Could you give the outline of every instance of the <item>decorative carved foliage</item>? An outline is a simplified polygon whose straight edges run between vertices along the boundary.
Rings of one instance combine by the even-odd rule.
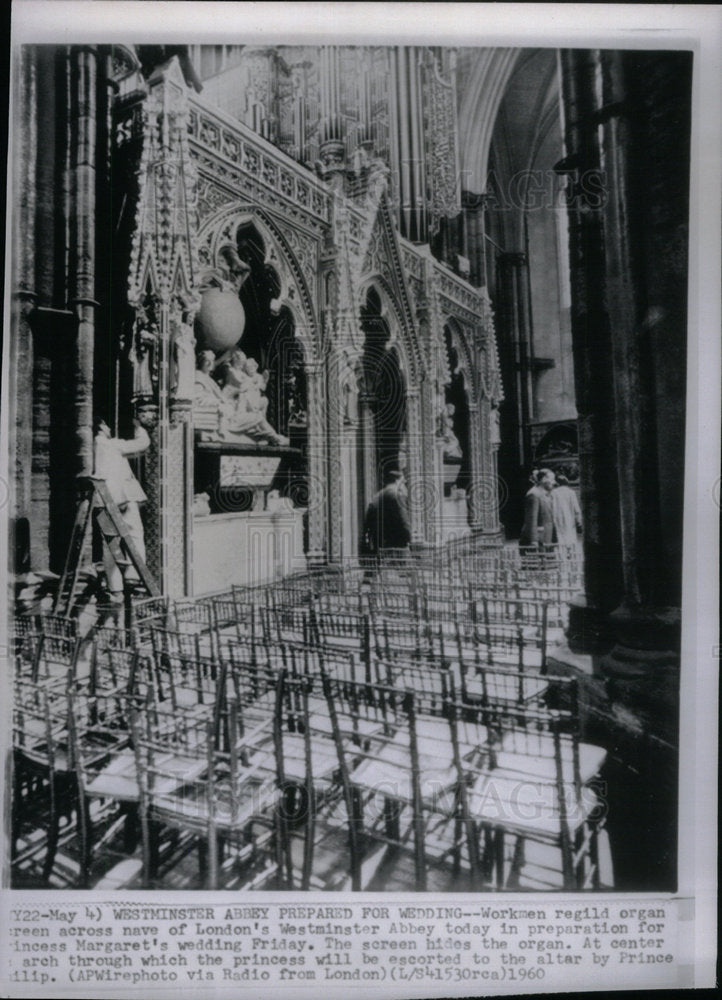
[[[111,49],[111,61],[110,76],[117,84],[135,72],[139,67],[140,63],[135,53],[131,47],[126,45],[114,44]]]
[[[128,144],[134,142],[142,142],[147,126],[148,113],[144,104],[136,103],[126,108],[124,114],[116,116],[114,123],[114,144],[116,150],[120,150]]]
[[[209,215],[216,211],[222,206],[227,204],[235,199],[233,193],[221,187],[208,179],[204,178],[199,181],[197,199],[199,221],[202,222]]]
[[[164,74],[158,78],[152,87],[142,116],[142,150],[138,167],[139,192],[129,278],[129,302],[139,304],[147,279],[151,281],[157,295],[167,300],[181,273],[186,290],[190,289],[196,269],[191,234],[197,229],[195,177],[187,145],[187,127],[188,109],[185,85],[175,59]],[[121,140],[128,134],[126,130],[115,135]]]
[[[430,214],[430,229],[432,233],[438,231],[440,218],[454,218],[461,211],[457,143],[457,122],[455,89],[452,82],[443,79],[439,72],[438,61],[434,57],[425,67],[425,79],[424,96],[426,115],[427,170],[431,189]]]
[[[459,278],[441,265],[437,265],[437,271],[440,297],[445,301],[445,306],[451,312],[475,322],[483,315],[484,305],[480,291]]]
[[[293,252],[296,261],[302,272],[309,291],[314,289],[318,270],[318,242],[291,226],[283,225],[279,223],[278,228],[282,232],[288,246]]]
[[[482,302],[482,308],[483,324],[482,335],[486,357],[485,373],[486,377],[486,391],[492,405],[496,407],[504,400],[503,386],[501,380],[501,374],[495,330],[493,312],[487,290],[479,289]]]
[[[233,130],[207,110],[191,104],[187,128],[193,157],[202,176],[241,191],[248,197],[290,219],[296,219],[306,226],[314,229],[327,226],[330,213],[330,194],[307,169],[296,164],[282,153],[270,150],[267,144],[261,145],[256,134],[239,122]]]

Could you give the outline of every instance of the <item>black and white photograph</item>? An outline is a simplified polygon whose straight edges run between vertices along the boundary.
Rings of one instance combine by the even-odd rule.
[[[717,667],[715,601],[719,496],[719,285],[699,291],[705,248],[719,278],[719,178],[700,191],[706,134],[719,164],[719,93],[705,134],[699,121],[700,33],[573,34],[569,42],[483,31],[480,7],[515,8],[523,19],[534,5],[470,5],[474,30],[464,33],[461,5],[392,4],[400,29],[349,31],[374,4],[306,4],[314,30],[259,30],[263,4],[220,3],[199,31],[177,27],[192,4],[73,4],[77,17],[55,41],[26,25],[52,3],[14,3],[25,28],[11,47],[3,391],[3,543],[7,555],[4,906],[26,895],[62,924],[55,902],[83,898],[221,903],[194,924],[221,967],[226,903],[241,900],[241,921],[283,892],[297,928],[363,901],[370,962],[398,971],[404,924],[384,923],[395,900],[427,901],[424,958],[413,975],[443,952],[450,967],[489,965],[479,941],[516,933],[496,917],[554,917],[553,902],[564,898],[579,954],[541,951],[573,947],[532,923],[519,993],[545,989],[530,972],[607,950],[632,983],[635,964],[668,963],[666,985],[678,984],[655,901],[694,896],[691,844],[711,815],[699,813],[695,707],[706,684],[709,795],[715,785]],[[280,934],[238,943],[232,966],[206,975],[209,991],[248,977],[259,952],[296,947]],[[46,985],[25,920],[17,909],[13,988]],[[114,7],[107,33],[83,30],[83,7]],[[173,923],[153,967],[175,970],[167,956],[191,930]],[[116,8],[158,8],[164,19],[145,32]],[[351,964],[338,926],[326,938],[330,967]],[[616,925],[606,903],[640,898],[647,906]],[[441,5],[458,9],[452,30],[430,29]],[[469,973],[436,989],[489,989]],[[80,940],[71,970],[89,990]],[[708,7],[707,20],[720,37],[720,8]],[[706,204],[717,228],[704,242]]]

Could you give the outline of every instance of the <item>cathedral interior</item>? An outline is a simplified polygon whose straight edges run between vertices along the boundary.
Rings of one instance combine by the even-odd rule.
[[[358,46],[236,45],[23,45],[14,62],[10,395],[11,573],[10,668],[14,678],[12,827],[4,873],[12,886],[476,891],[539,890],[674,890],[677,876],[677,786],[692,53],[686,51]],[[533,472],[549,469],[580,511],[577,536],[519,546]],[[393,493],[405,533],[369,542],[369,510]]]

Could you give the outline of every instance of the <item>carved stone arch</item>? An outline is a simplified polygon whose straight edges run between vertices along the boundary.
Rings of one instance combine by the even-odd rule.
[[[482,394],[481,387],[483,381],[475,363],[473,350],[469,343],[469,336],[464,325],[455,316],[445,315],[443,319],[442,329],[448,327],[452,344],[455,348],[459,362],[459,370],[462,372],[470,403],[475,403],[479,401]]]
[[[399,246],[398,237],[387,196],[383,195],[379,203],[378,210],[365,247],[360,254],[360,275],[357,283],[359,303],[363,303],[370,284],[382,286],[393,308],[404,343],[404,349],[408,364],[408,374],[413,384],[418,385],[426,366],[424,354],[416,326],[414,310]]]
[[[408,385],[418,385],[422,368],[418,358],[418,347],[410,336],[404,320],[403,312],[396,301],[389,283],[379,274],[372,274],[363,279],[359,292],[359,311],[365,305],[368,293],[373,288],[378,294],[381,304],[381,317],[386,321],[390,334],[387,350],[395,347]]]
[[[271,266],[277,275],[281,286],[279,294],[274,304],[274,313],[286,307],[293,317],[295,335],[302,345],[306,359],[313,362],[317,356],[315,311],[310,291],[298,261],[283,233],[270,215],[256,206],[236,203],[224,207],[203,222],[198,235],[198,256],[202,267],[216,267],[218,252],[224,244],[236,242],[236,235],[242,226],[249,224],[254,226],[263,241],[265,252],[264,263]]]
[[[128,303],[131,308],[138,308],[149,293],[156,296],[160,295],[161,279],[154,256],[150,249],[147,248],[128,286]]]
[[[199,304],[199,300],[195,291],[195,283],[194,276],[188,272],[188,260],[184,255],[179,254],[174,262],[170,287],[172,293],[176,294],[181,293],[187,300],[187,307],[191,307],[195,310]]]

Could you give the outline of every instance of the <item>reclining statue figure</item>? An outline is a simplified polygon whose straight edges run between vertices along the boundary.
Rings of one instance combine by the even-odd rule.
[[[204,351],[199,356],[195,382],[194,416],[205,440],[263,443],[279,446],[288,445],[288,439],[275,431],[266,419],[268,400],[264,394],[268,379],[268,372],[260,373],[255,359],[247,359],[243,351],[237,348],[230,354],[230,359],[218,367],[222,370],[223,383],[222,388],[210,373],[217,364],[213,351]],[[209,425],[210,414],[215,416],[214,433]]]

